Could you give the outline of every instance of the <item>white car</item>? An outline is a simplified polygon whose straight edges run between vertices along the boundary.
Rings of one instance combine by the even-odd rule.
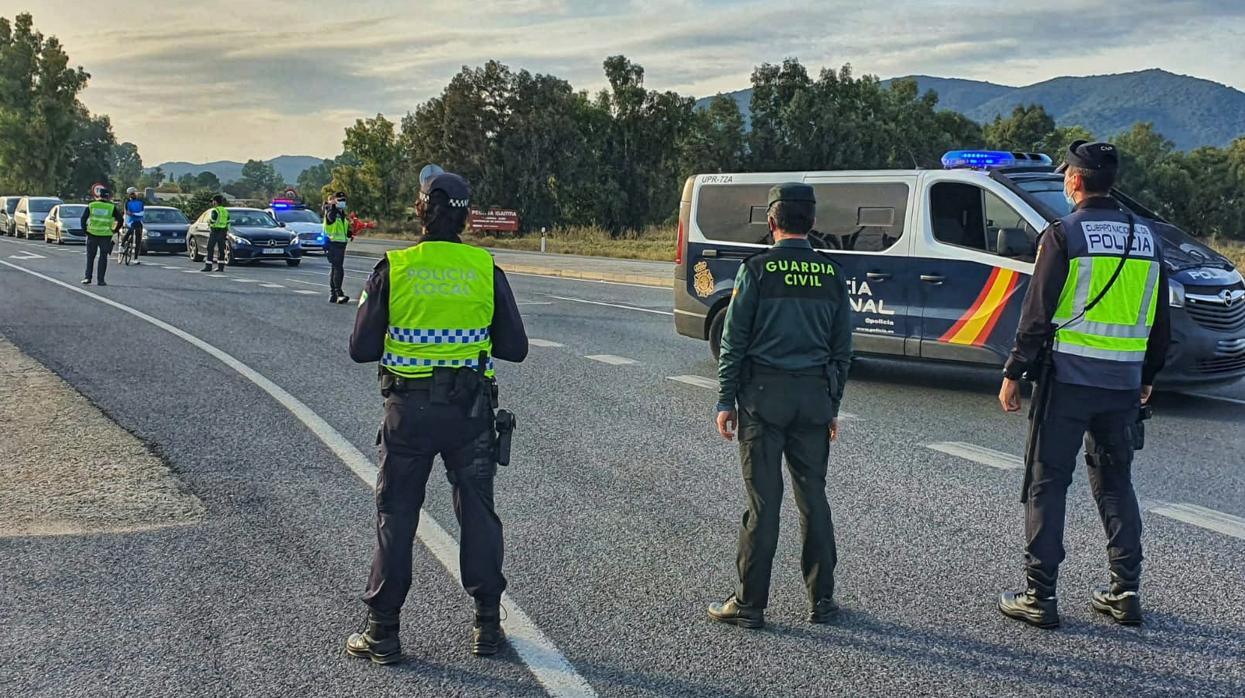
[[[85,243],[86,239],[81,223],[81,217],[86,207],[84,204],[61,204],[52,209],[45,220],[44,242],[62,245],[68,243]]]
[[[328,243],[328,238],[323,229],[322,219],[315,211],[299,205],[275,203],[265,211],[270,215],[283,227],[297,237],[304,252],[324,252]]]

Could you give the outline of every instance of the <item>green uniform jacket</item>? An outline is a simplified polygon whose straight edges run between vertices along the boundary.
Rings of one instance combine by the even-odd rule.
[[[749,258],[739,269],[724,325],[719,364],[719,411],[734,409],[745,362],[778,370],[797,372],[822,369],[830,379],[833,413],[837,416],[847,379],[851,356],[851,311],[846,284],[840,271],[830,258],[815,251],[805,239],[781,240],[768,251]]]

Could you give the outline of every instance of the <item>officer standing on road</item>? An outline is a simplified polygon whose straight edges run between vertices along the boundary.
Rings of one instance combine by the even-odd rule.
[[[330,277],[330,303],[345,304],[350,299],[342,290],[344,275],[344,262],[346,250],[350,235],[350,223],[347,217],[347,198],[344,192],[338,191],[329,197],[323,208],[323,229],[329,240],[326,256],[331,266]]]
[[[95,261],[98,254],[98,267],[96,277],[99,286],[107,286],[105,279],[108,256],[112,251],[113,235],[121,230],[123,218],[120,208],[111,199],[111,191],[106,187],[96,187],[95,199],[85,207],[79,223],[87,233],[87,259],[85,276],[81,283],[87,285],[91,284]]]
[[[494,510],[494,479],[498,463],[508,463],[507,447],[494,444],[496,394],[492,358],[522,362],[529,351],[525,329],[508,281],[487,251],[464,244],[460,238],[469,210],[470,188],[459,175],[443,173],[423,181],[416,211],[424,226],[424,237],[416,246],[389,252],[375,267],[361,295],[349,352],[356,363],[379,361],[381,393],[385,396],[385,417],[379,434],[380,466],[376,488],[377,542],[364,601],[370,607],[366,629],[348,638],[347,653],[383,664],[400,661],[399,614],[411,584],[413,541],[435,455],[441,455],[453,493],[454,510],[461,528],[461,577],[464,588],[476,601],[471,650],[475,655],[495,655],[501,642],[500,600],[507,583],[502,573],[503,551],[502,524]]]
[[[720,387],[717,420],[718,432],[729,442],[738,426],[743,475],[748,501],[739,534],[737,560],[739,582],[733,595],[708,607],[711,619],[750,628],[763,627],[772,566],[778,540],[782,487],[781,462],[786,454],[803,531],[802,568],[810,605],[810,623],[828,623],[839,610],[833,596],[837,557],[831,513],[825,491],[830,441],[837,440],[839,411],[851,358],[851,314],[845,282],[832,260],[813,249],[806,237],[815,223],[816,205],[813,187],[799,182],[773,186],[768,199],[768,226],[775,243],[769,251],[749,257],[739,269],[724,326],[719,366]]]
[[[230,214],[225,205],[226,201],[223,195],[217,194],[212,199],[214,205],[209,218],[209,240],[208,238],[205,266],[199,271],[208,272],[212,271],[215,252],[216,272],[224,272],[226,257],[226,249],[230,220]]]
[[[1112,144],[1076,141],[1068,148],[1063,166],[1065,193],[1075,205],[1071,213],[1049,226],[1041,235],[1037,260],[1024,302],[1015,346],[1006,364],[999,399],[1005,412],[1020,411],[1019,379],[1038,362],[1044,343],[1049,345],[1054,373],[1045,415],[1036,435],[1037,450],[1026,494],[1026,589],[1002,594],[997,606],[1004,615],[1047,629],[1059,626],[1056,593],[1058,567],[1064,558],[1063,538],[1066,496],[1083,436],[1089,433],[1086,443],[1089,483],[1107,534],[1110,583],[1092,592],[1092,607],[1127,625],[1142,621],[1139,587],[1142,561],[1140,509],[1130,480],[1134,446],[1130,432],[1138,420],[1140,404],[1148,402],[1155,376],[1163,366],[1170,339],[1167,273],[1154,223],[1125,210],[1110,196],[1118,172],[1119,154]]]

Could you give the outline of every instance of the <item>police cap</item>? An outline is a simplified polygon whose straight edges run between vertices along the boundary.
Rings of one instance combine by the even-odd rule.
[[[447,197],[449,206],[453,208],[465,208],[469,207],[471,191],[468,182],[462,177],[456,174],[442,172],[421,183],[421,198],[427,200],[434,191],[442,191]]]
[[[816,203],[814,191],[810,185],[793,182],[776,185],[769,190],[767,206],[771,207],[776,203],[782,201]]]
[[[1115,171],[1119,168],[1118,150],[1113,144],[1102,142],[1090,142],[1083,140],[1076,140],[1068,148],[1064,155],[1064,162],[1057,168],[1056,172],[1063,173],[1071,166],[1088,170]]]

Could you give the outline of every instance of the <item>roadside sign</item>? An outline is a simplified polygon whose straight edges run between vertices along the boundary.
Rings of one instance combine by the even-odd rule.
[[[515,210],[497,209],[490,209],[486,211],[475,209],[471,209],[468,222],[472,232],[497,232],[514,233],[518,232],[520,225],[519,213]]]

